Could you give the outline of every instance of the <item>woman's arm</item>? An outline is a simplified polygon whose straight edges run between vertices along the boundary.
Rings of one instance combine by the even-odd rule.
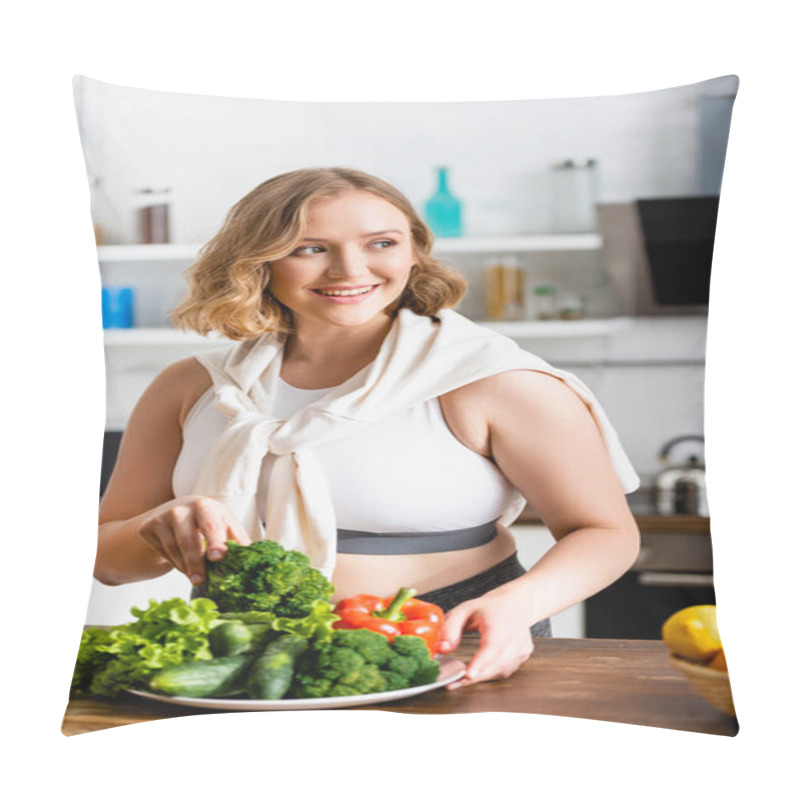
[[[144,393],[132,413],[123,435],[115,467],[100,505],[97,554],[94,575],[102,583],[113,585],[156,577],[176,568],[195,578],[192,582],[199,583],[204,579],[204,537],[212,557],[212,548],[223,557],[226,538],[247,539],[222,505],[208,498],[194,497],[175,498],[172,489],[172,473],[182,445],[182,423],[189,410],[211,383],[208,373],[195,359],[191,358],[173,364],[160,373]]]
[[[532,653],[528,627],[591,596],[621,576],[634,562],[639,552],[639,532],[598,429],[584,402],[563,382],[545,373],[513,370],[470,385],[458,396],[450,395],[444,409],[456,432],[468,438],[464,443],[488,455],[538,512],[557,543],[523,576],[475,600],[459,605],[448,616],[443,636],[453,648],[466,628],[481,631],[481,647],[468,668],[472,676],[458,686],[480,679],[507,677]]]

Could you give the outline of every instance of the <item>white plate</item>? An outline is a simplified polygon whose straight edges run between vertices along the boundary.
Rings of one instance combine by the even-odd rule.
[[[149,699],[177,705],[218,710],[233,710],[250,711],[332,709],[389,702],[432,691],[455,681],[465,674],[465,664],[455,658],[444,656],[436,656],[441,665],[439,676],[436,682],[398,690],[376,693],[328,698],[314,698],[271,700],[262,700],[243,698],[193,698],[177,696],[170,696],[135,690],[127,690],[132,694]]]

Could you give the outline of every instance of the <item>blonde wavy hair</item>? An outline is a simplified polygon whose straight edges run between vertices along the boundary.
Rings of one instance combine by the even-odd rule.
[[[278,175],[260,184],[235,204],[228,213],[219,231],[200,251],[198,259],[187,271],[188,295],[171,314],[172,321],[180,328],[194,330],[204,334],[215,331],[232,340],[246,340],[271,331],[285,336],[293,331],[292,311],[276,300],[269,291],[269,263],[292,253],[306,232],[309,206],[316,200],[335,196],[354,190],[367,191],[390,202],[405,214],[409,222],[416,259],[407,284],[399,299],[385,312],[393,317],[401,307],[420,315],[435,316],[441,309],[457,305],[465,294],[466,284],[462,276],[432,256],[433,234],[404,195],[387,182],[361,171],[337,167],[302,169]]]

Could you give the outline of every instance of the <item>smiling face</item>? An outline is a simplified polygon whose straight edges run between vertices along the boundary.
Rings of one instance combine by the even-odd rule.
[[[314,201],[309,208],[307,227],[300,242],[290,255],[271,262],[268,288],[274,297],[292,311],[297,329],[328,326],[345,327],[385,324],[387,318],[382,312],[399,298],[407,283],[415,257],[409,222],[404,213],[388,201],[367,191],[354,190],[347,193]]]

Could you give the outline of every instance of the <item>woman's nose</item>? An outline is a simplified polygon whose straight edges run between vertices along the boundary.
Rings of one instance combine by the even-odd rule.
[[[330,263],[326,272],[332,277],[354,277],[362,275],[368,270],[368,261],[367,254],[358,247],[350,248],[343,247],[332,251]]]

